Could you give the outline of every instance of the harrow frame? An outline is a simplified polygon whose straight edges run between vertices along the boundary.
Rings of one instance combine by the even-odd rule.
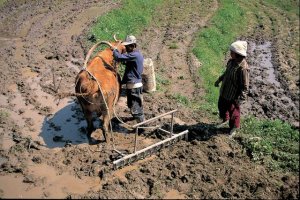
[[[119,154],[122,157],[117,160],[113,161],[113,167],[115,170],[138,160],[143,159],[147,156],[157,152],[162,149],[169,146],[182,139],[188,140],[188,130],[175,134],[173,132],[173,128],[174,114],[177,110],[178,109],[171,111],[152,118],[144,121],[133,126],[131,127],[135,129],[134,150],[134,152],[130,154],[124,154],[115,148],[113,150]],[[168,134],[169,136],[168,138],[151,145],[140,150],[137,150],[137,146],[138,140],[137,141],[138,131],[141,128],[151,128],[156,129]],[[166,130],[163,129],[158,126],[154,127],[142,127],[142,125],[155,121],[167,115],[171,115],[171,122],[170,131]]]

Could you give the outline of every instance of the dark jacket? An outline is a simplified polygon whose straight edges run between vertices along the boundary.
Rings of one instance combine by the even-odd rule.
[[[223,98],[227,100],[238,100],[242,101],[246,100],[248,91],[249,89],[249,67],[245,59],[240,63],[238,63],[234,60],[230,59],[227,64],[227,66],[226,70],[223,75],[220,76],[218,80],[223,82],[222,83],[220,90],[220,96]]]
[[[122,62],[126,66],[124,74],[122,81],[123,84],[130,83],[140,83],[142,82],[143,64],[144,59],[142,54],[138,50],[134,50],[133,52],[122,54],[116,49],[113,52],[114,59]]]

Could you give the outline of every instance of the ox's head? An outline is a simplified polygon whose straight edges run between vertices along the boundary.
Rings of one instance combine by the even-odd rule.
[[[125,47],[122,43],[122,40],[120,40],[116,39],[116,35],[113,36],[114,40],[114,41],[109,42],[107,41],[103,41],[99,43],[104,44],[105,44],[109,46],[111,49],[112,50],[116,48],[117,48],[120,53],[124,53],[126,52],[126,48]]]
[[[84,65],[85,69],[87,67],[87,63],[91,55],[96,48],[100,45],[105,45],[109,46],[101,52],[106,55],[100,56],[107,59],[105,60],[112,64],[113,63],[113,59],[112,50],[116,48],[117,48],[120,53],[124,53],[126,52],[126,48],[125,47],[122,43],[122,40],[117,40],[114,34],[113,39],[114,37],[114,41],[109,42],[107,41],[103,41],[99,42],[92,47],[89,51],[87,55],[85,60]],[[103,52],[105,51],[106,53]]]
[[[115,33],[113,37],[114,39],[115,40],[112,45],[116,48],[117,48],[120,53],[125,53],[126,52],[126,48],[125,47],[122,43],[124,41],[116,39],[116,35]]]

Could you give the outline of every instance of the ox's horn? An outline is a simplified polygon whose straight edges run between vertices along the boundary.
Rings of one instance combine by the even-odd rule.
[[[116,34],[114,34],[113,37],[116,42],[118,41],[116,38]]]
[[[114,34],[113,37],[116,42],[118,42],[118,46],[117,44],[118,47],[122,42],[122,40],[120,40],[116,39],[116,34]]]
[[[96,43],[88,52],[84,63],[84,67],[86,70],[87,66],[87,63],[91,55],[96,48],[101,44],[105,44],[111,47],[112,48],[114,48],[114,46],[110,43],[107,41],[103,41]]]

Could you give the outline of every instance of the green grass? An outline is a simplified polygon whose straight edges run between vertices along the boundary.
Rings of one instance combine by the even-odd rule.
[[[246,149],[249,153],[253,160],[258,162],[265,163],[270,169],[275,170],[280,170],[287,171],[298,172],[299,168],[299,131],[292,129],[290,125],[279,120],[267,120],[257,119],[253,117],[249,117],[243,120],[243,127],[242,138],[241,142]]]
[[[272,5],[277,7],[287,12],[288,13],[292,13],[292,14],[296,13],[296,14],[299,18],[299,1],[293,0],[284,0],[286,1],[280,0],[264,0],[270,5]]]
[[[117,38],[124,39],[127,35],[131,34],[135,35],[139,35],[143,29],[145,27],[149,24],[154,14],[156,6],[160,4],[163,0],[150,0],[152,1],[144,0],[122,0],[122,8],[113,10],[111,12],[98,18],[95,26],[91,29],[91,33],[96,36],[97,40],[112,40],[113,34],[117,34]]]
[[[273,6],[279,8],[277,9],[283,11],[284,14],[288,16],[288,20],[292,23],[290,26],[295,26],[296,29],[296,24],[300,25],[299,24],[299,1],[293,0],[284,0],[286,1],[278,0],[267,0],[263,3],[265,4],[269,7]],[[293,48],[291,49],[296,56],[295,57],[296,60],[297,58],[299,63],[300,54],[299,49],[299,31],[300,30],[295,30],[295,36],[297,40],[298,38],[298,46],[296,43],[296,48]],[[299,29],[299,25],[298,28]]]
[[[173,94],[172,97],[174,99],[179,103],[183,105],[188,107],[189,105],[190,107],[191,103],[189,99],[187,97],[180,94]]]
[[[177,43],[176,42],[172,42],[169,46],[170,49],[178,49],[179,48]]]
[[[6,1],[7,0],[0,0],[0,7],[3,6]]]
[[[219,88],[214,87],[214,83],[224,70],[225,68],[225,56],[228,51],[230,44],[235,41],[236,37],[240,35],[241,32],[246,25],[246,17],[244,14],[244,10],[240,7],[236,1],[232,0],[224,0],[220,2],[220,9],[216,13],[211,21],[211,25],[207,28],[200,32],[197,38],[195,47],[193,50],[193,52],[196,56],[203,64],[199,72],[201,77],[203,81],[203,85],[206,92],[205,101],[207,102],[202,105],[202,109],[216,113]]]
[[[170,85],[170,80],[163,78],[163,76],[158,73],[157,73],[155,77],[156,81],[156,86],[158,91],[163,91],[161,92],[165,91],[166,85]]]
[[[9,113],[5,111],[1,110],[0,111],[0,123],[4,123],[8,118],[9,117]]]
[[[109,41],[113,40],[113,35],[117,33],[116,37],[123,40],[126,36],[131,34],[136,36],[140,34],[143,29],[150,23],[155,11],[156,6],[158,6],[163,0],[150,0],[152,1],[144,0],[123,0],[122,5],[119,9],[115,9],[105,15],[99,17],[95,25],[91,29],[89,34],[94,36],[97,41],[101,41],[105,40]],[[122,64],[119,69],[119,72],[122,76],[126,68]],[[99,47],[100,49],[105,47]],[[95,41],[92,42],[95,43]]]

